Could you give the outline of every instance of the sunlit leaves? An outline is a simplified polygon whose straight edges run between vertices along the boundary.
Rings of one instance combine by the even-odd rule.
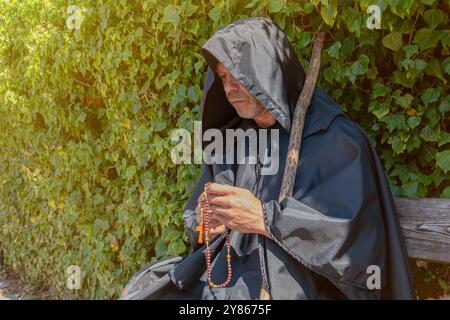
[[[326,4],[321,6],[320,11],[322,17],[325,23],[330,26],[333,26],[337,13],[337,5],[336,1],[331,0]]]

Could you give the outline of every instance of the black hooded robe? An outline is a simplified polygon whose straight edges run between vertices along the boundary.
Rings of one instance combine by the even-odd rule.
[[[128,293],[123,299],[239,299],[258,300],[262,284],[269,290],[272,299],[415,299],[406,252],[393,199],[380,161],[364,130],[347,116],[336,103],[317,87],[305,119],[300,158],[297,170],[293,196],[278,202],[288,144],[291,119],[305,76],[304,72],[286,36],[274,22],[266,18],[243,18],[217,31],[201,48],[208,67],[201,105],[202,113],[202,131],[212,128],[220,129],[225,134],[225,129],[258,128],[254,121],[240,118],[227,100],[220,80],[212,70],[218,60],[274,115],[277,121],[270,129],[279,129],[279,169],[275,175],[261,175],[264,165],[258,157],[258,164],[203,164],[200,177],[183,213],[185,227],[192,249],[188,256],[171,258],[150,264],[137,273],[127,287]],[[234,231],[230,233],[233,277],[230,286],[221,289],[209,288],[206,276],[205,246],[197,244],[195,209],[204,184],[210,181],[247,188],[262,201],[265,222],[272,239],[258,234],[245,234]],[[212,281],[222,283],[226,277],[226,251],[224,235],[218,235],[210,242],[213,254]],[[380,289],[367,286],[374,267],[379,268]],[[269,143],[267,147],[270,155],[273,147]]]

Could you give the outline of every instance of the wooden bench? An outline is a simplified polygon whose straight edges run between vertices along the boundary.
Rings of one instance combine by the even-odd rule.
[[[435,262],[450,263],[450,199],[432,198],[394,198],[395,203],[399,216],[401,227],[405,240],[409,256],[417,259],[434,261]]]

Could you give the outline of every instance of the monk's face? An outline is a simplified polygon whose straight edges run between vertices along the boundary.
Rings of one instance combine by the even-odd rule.
[[[218,63],[216,69],[217,75],[221,78],[225,93],[229,102],[233,106],[240,117],[248,119],[254,119],[261,115],[265,110],[264,106],[242,85],[239,81],[235,79],[225,66],[221,63]]]

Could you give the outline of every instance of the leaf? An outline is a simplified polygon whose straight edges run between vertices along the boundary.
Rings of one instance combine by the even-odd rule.
[[[200,7],[189,2],[185,2],[187,3],[187,6],[183,15],[185,17],[191,17],[198,9]],[[198,20],[193,20],[196,21],[197,21],[198,24]]]
[[[426,74],[433,76],[441,80],[445,83],[448,81],[443,77],[440,66],[439,62],[435,59],[434,59],[430,61],[429,61],[426,68],[424,70]],[[450,63],[450,58],[449,61]]]
[[[365,45],[375,45],[379,38],[379,34],[374,32],[368,31],[367,32],[365,28],[361,31],[361,35],[359,37],[359,42],[361,47],[363,47]]]
[[[94,223],[94,224],[93,228],[96,233],[102,233],[108,229],[109,227],[109,225],[107,221],[97,218]]]
[[[161,131],[165,129],[167,125],[166,121],[162,120],[160,121],[154,122],[153,125],[153,129],[156,133],[157,132]]]
[[[439,109],[440,113],[444,114],[450,111],[450,95],[447,95],[446,97],[442,99],[439,105]]]
[[[221,17],[222,9],[223,8],[218,7],[214,7],[208,14],[208,15],[214,22],[218,22]]]
[[[406,120],[404,115],[400,114],[389,114],[384,117],[380,119],[382,121],[386,123],[388,128],[389,132],[391,132],[395,129],[406,129]]]
[[[420,133],[420,137],[424,140],[430,142],[436,142],[439,140],[439,136],[436,131],[432,129],[427,125],[421,129]]]
[[[367,109],[379,119],[383,118],[385,116],[389,113],[389,103],[385,102],[370,101],[369,108]]]
[[[430,27],[431,29],[435,29],[439,24],[448,24],[449,20],[446,14],[442,11],[438,9],[430,9],[425,12],[423,16],[425,20]]]
[[[406,144],[396,135],[394,135],[389,138],[388,143],[391,145],[395,155],[401,154],[405,149],[406,148]]]
[[[332,2],[327,5],[322,5],[320,11],[322,17],[326,24],[330,26],[333,26],[337,13],[337,7],[335,1],[330,1]]]
[[[198,35],[199,28],[200,28],[198,20],[190,20],[186,22],[185,30],[189,32],[196,36]]]
[[[174,255],[180,255],[186,251],[186,247],[183,241],[179,240],[175,242],[174,242],[170,248]]]
[[[272,13],[277,13],[285,6],[284,1],[280,0],[269,0],[269,12]]]
[[[379,97],[383,97],[387,95],[389,92],[390,90],[391,89],[383,84],[383,83],[375,82],[372,88],[372,96],[376,98]]]
[[[48,201],[48,205],[51,209],[56,210],[57,206],[56,205],[56,201],[53,199],[52,199]]]
[[[143,31],[142,27],[138,27],[140,28],[137,28],[134,34],[136,38],[139,38],[143,36]]]
[[[421,121],[421,117],[416,116],[413,116],[409,117],[407,121],[408,125],[411,129],[413,129],[419,125]]]
[[[306,2],[304,5],[303,10],[304,10],[306,14],[310,14],[314,9],[314,7],[312,3],[310,2]]]
[[[253,0],[248,4],[243,8],[249,9],[247,8],[252,8],[257,4],[259,0]]]
[[[403,68],[408,71],[410,70],[414,70],[420,72],[424,70],[427,66],[427,64],[424,60],[418,59],[413,60],[409,59],[406,59],[402,60],[398,63],[399,67]]]
[[[449,171],[450,171],[450,150],[446,150],[446,151],[436,153],[435,157],[437,166],[441,168],[443,170],[445,174]]]
[[[415,35],[413,41],[415,43],[419,46],[421,50],[425,50],[431,48],[435,48],[438,40],[439,40],[439,32],[428,28],[421,28]]]
[[[437,101],[440,96],[441,93],[439,89],[433,88],[426,88],[421,96],[421,100],[426,104],[429,104]]]
[[[178,12],[174,6],[170,5],[165,8],[164,13],[163,21],[168,23],[172,23],[176,29],[180,21],[180,17]]]
[[[450,143],[450,133],[443,131],[441,131],[440,134],[439,138],[439,142],[438,147],[440,147],[445,144]]]
[[[128,220],[128,212],[126,210],[120,209],[118,211],[118,222],[122,225],[124,225]]]
[[[354,9],[352,8],[345,8],[341,15],[340,14],[341,20],[343,20],[346,24],[348,29],[351,33],[355,33],[359,34],[359,33],[361,26],[361,19],[362,15]]]
[[[405,197],[415,198],[419,198],[423,197],[426,193],[424,186],[417,181],[410,181],[403,185],[402,186],[402,192]]]
[[[383,45],[388,48],[394,51],[397,51],[401,49],[403,44],[402,39],[402,35],[398,32],[396,32],[394,31],[385,36],[382,41]]]
[[[181,236],[182,235],[180,231],[178,230],[172,230],[165,236],[165,240],[169,241],[173,241],[178,240]]]
[[[298,42],[297,41],[299,48],[303,48],[307,46],[311,41],[311,34],[308,32],[303,32],[299,35]]]
[[[368,69],[369,59],[366,55],[362,54],[363,55],[360,55],[357,61],[353,63],[350,70],[351,70],[352,74],[357,75],[365,74],[366,73]]]
[[[414,98],[408,93],[403,96],[398,95],[394,95],[396,103],[402,107],[402,108],[407,109],[411,106],[411,102],[412,102]]]
[[[410,10],[413,5],[415,0],[389,0],[388,2],[391,8],[391,11],[403,19],[405,15],[409,15],[410,14]]]
[[[440,197],[441,198],[446,198],[450,199],[450,186],[447,186],[443,191]]]
[[[403,46],[403,48],[402,48],[405,53],[406,58],[408,59],[413,55],[418,53],[418,46],[416,45],[412,45],[408,44],[408,45]]]
[[[433,106],[434,107],[428,108],[428,110],[426,112],[426,116],[428,120],[428,125],[431,127],[433,127],[439,122],[440,118],[440,114],[437,109],[437,108]]]
[[[450,46],[450,30],[442,30],[438,33],[440,33],[440,40],[444,48]]]
[[[187,97],[193,102],[197,102],[199,98],[198,89],[196,86],[192,86],[188,88],[187,93]]]
[[[135,135],[136,135],[137,140],[141,143],[147,143],[149,140],[150,136],[150,132],[148,128],[147,128],[143,125],[141,125],[136,131]]]
[[[128,179],[126,180],[130,180],[135,175],[137,170],[136,166],[132,165],[128,167],[126,171],[125,176]]]
[[[394,76],[395,83],[400,84],[408,88],[412,88],[416,81],[416,80],[415,76],[414,78],[408,77],[406,73],[397,70],[393,72]]]
[[[448,57],[441,62],[442,68],[446,74],[450,75],[450,57]]]
[[[340,51],[342,55],[342,58],[345,59],[349,58],[351,54],[355,47],[355,41],[354,37],[348,37],[348,36],[343,40],[343,44],[342,47]]]
[[[334,58],[337,58],[338,56],[339,50],[342,46],[341,42],[337,41],[335,41],[332,46],[330,46],[327,50],[328,55]]]

